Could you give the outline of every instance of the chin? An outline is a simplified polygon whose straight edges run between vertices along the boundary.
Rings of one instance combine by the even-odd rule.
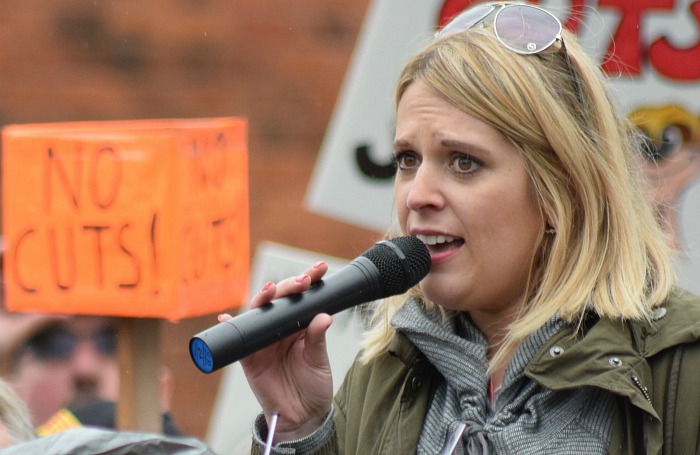
[[[427,299],[436,304],[444,308],[459,311],[464,311],[464,302],[468,300],[463,297],[458,297],[466,295],[463,285],[468,278],[463,272],[458,274],[458,276],[453,276],[443,273],[434,273],[431,271],[420,283],[420,290]],[[458,282],[461,286],[454,284]]]

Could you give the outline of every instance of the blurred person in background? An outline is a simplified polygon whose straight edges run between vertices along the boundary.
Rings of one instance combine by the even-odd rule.
[[[118,339],[117,318],[105,316],[65,315],[8,312],[5,307],[4,275],[0,274],[0,374],[13,388],[26,405],[38,434],[42,436],[80,425],[114,428],[116,405],[119,394],[119,367],[117,357]],[[164,368],[160,379],[161,387],[160,403],[163,414],[163,433],[173,435],[180,435],[179,431],[168,411],[172,392],[171,374]]]

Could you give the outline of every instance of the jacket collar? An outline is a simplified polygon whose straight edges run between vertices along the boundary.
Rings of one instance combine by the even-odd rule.
[[[389,355],[398,358],[404,365],[409,366],[417,360],[426,358],[424,356],[420,351],[408,338],[406,335],[400,332],[396,332],[389,343],[388,350]]]
[[[675,288],[663,305],[654,310],[651,321],[631,321],[600,319],[582,336],[575,333],[573,327],[568,326],[553,336],[535,356],[525,372],[528,377],[553,390],[560,390],[588,386],[601,388],[627,398],[634,405],[655,418],[660,419],[649,398],[652,394],[652,378],[648,358],[670,347],[700,340],[700,307],[697,296]],[[403,333],[396,333],[389,346],[389,354],[400,359],[407,367],[417,360],[425,358]]]
[[[640,347],[640,351],[648,358],[668,348],[676,345],[695,342],[700,340],[700,307],[698,297],[680,289],[674,289],[668,298],[665,304],[655,309],[650,324],[643,321],[633,322],[632,327],[638,340],[643,343]]]
[[[586,386],[599,387],[629,399],[631,403],[657,419],[659,418],[650,401],[652,382],[651,370],[647,359],[670,347],[700,340],[700,307],[695,296],[680,290],[674,290],[663,305],[654,310],[651,321],[629,321],[601,319],[582,336],[575,334],[571,326],[556,334],[535,357],[526,371],[530,378],[552,389],[563,389]]]

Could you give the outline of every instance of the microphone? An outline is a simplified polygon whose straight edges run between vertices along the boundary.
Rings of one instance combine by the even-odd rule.
[[[280,298],[211,327],[194,336],[189,343],[190,355],[197,368],[205,373],[209,373],[241,359],[290,335],[306,328],[317,314],[326,313],[331,315],[360,304],[402,293],[415,285],[427,275],[431,266],[430,254],[424,243],[415,237],[406,236],[378,242],[371,248],[335,273],[314,284],[305,292]]]

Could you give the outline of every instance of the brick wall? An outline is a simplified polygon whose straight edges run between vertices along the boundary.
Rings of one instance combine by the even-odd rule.
[[[246,116],[250,123],[250,166],[251,242],[253,251],[260,241],[269,240],[347,258],[355,257],[376,241],[378,234],[308,213],[302,206],[303,196],[368,4],[368,0],[298,0],[292,1],[250,0],[5,0],[0,5],[0,124],[84,120],[232,116]],[[175,374],[175,396],[172,409],[177,421],[187,434],[204,437],[220,373],[204,376],[191,365],[186,342],[195,333],[215,323],[215,315],[175,323],[163,322],[163,360]]]

